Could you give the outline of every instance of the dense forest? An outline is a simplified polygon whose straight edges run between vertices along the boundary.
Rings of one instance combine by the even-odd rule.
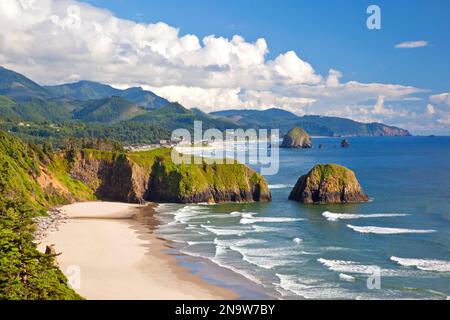
[[[48,188],[44,189],[36,182],[36,178],[43,174],[41,167],[45,165],[59,175],[64,171],[59,169],[60,163],[49,153],[45,153],[43,148],[26,144],[6,133],[0,131],[0,271],[0,299],[77,299],[81,297],[68,287],[66,278],[54,262],[55,257],[47,254],[42,254],[36,249],[36,245],[33,241],[33,233],[35,226],[32,218],[46,213],[46,207],[68,200],[62,194]],[[63,177],[77,189],[78,184],[67,176]]]
[[[149,144],[156,143],[161,139],[170,139],[171,132],[158,126],[149,124],[144,122],[122,122],[111,125],[96,123],[68,122],[56,124],[46,122],[42,123],[26,123],[7,121],[2,122],[0,119],[0,129],[11,133],[19,137],[25,141],[37,144],[46,144],[50,145],[54,148],[59,148],[63,147],[68,139],[104,139],[117,141],[124,145],[143,144]]]

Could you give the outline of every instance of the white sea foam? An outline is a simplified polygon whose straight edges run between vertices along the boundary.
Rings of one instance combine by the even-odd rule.
[[[276,184],[270,185],[270,184],[268,185],[269,189],[277,189],[292,188],[293,186],[294,185],[282,184]]]
[[[267,242],[264,240],[251,238],[239,239],[221,239],[215,238],[214,240],[214,244],[217,245],[229,247],[232,246],[245,246],[255,244],[263,244]]]
[[[427,230],[415,229],[393,228],[380,227],[370,226],[354,226],[349,224],[346,226],[357,232],[364,233],[385,234],[424,234],[436,232],[436,230]]]
[[[215,255],[216,257],[222,255],[226,254],[226,249],[228,249],[224,246],[218,245],[215,246],[216,250]]]
[[[341,213],[335,213],[327,211],[326,211],[322,213],[323,218],[324,217],[329,221],[337,221],[341,219],[346,220],[354,219],[375,218],[397,217],[409,216],[407,215],[409,214],[397,213],[383,213],[367,214],[363,214]]]
[[[302,279],[296,276],[290,275],[276,274],[279,280],[279,283],[274,283],[278,291],[284,296],[289,295],[289,293],[308,299],[328,299],[332,298],[351,299],[355,299],[355,294],[345,289],[341,288],[336,284],[330,283],[316,279]]]
[[[253,231],[251,232],[282,232],[283,230],[284,229],[273,227],[269,227],[256,225],[252,225]]]
[[[258,279],[258,278],[246,271],[235,267],[235,266],[229,264],[222,261],[217,257],[213,257],[215,258],[210,259],[210,261],[223,268],[228,269],[244,277],[253,282],[258,284],[262,284],[261,280]]]
[[[261,282],[258,278],[244,270],[238,268],[228,263],[227,262],[227,247],[222,245],[216,245],[216,252],[214,258],[210,259],[212,262],[222,267],[230,270],[245,277],[246,278],[256,283],[261,284]]]
[[[258,213],[248,212],[244,212],[239,214],[243,217],[241,218],[245,218],[248,219],[254,218],[252,217]]]
[[[356,261],[338,260],[320,258],[316,260],[325,266],[330,270],[341,273],[348,274],[372,274],[376,271],[380,272],[381,276],[385,277],[398,276],[396,277],[411,276],[421,276],[420,271],[410,271],[381,268],[376,265],[370,265],[362,264]]]
[[[275,267],[280,266],[287,265],[293,263],[292,255],[296,253],[292,247],[282,248],[251,248],[240,246],[230,246],[231,250],[238,252],[242,255],[244,261],[246,261],[259,267],[265,269],[271,269]],[[297,261],[294,262],[298,263]]]
[[[258,278],[244,270],[237,268],[230,264],[226,263],[225,259],[227,248],[221,246],[216,247],[216,252],[214,257],[211,257],[204,254],[182,250],[180,251],[184,254],[205,259],[207,259],[213,263],[218,266],[232,271],[240,275],[257,284],[261,284],[261,282]]]
[[[211,241],[187,241],[186,243],[190,246],[198,245],[203,244],[211,244]]]
[[[234,229],[226,228],[212,227],[205,225],[201,224],[200,226],[210,232],[217,235],[234,235],[241,236],[245,234],[250,231],[254,231],[253,230],[247,229],[242,229],[232,228]]]
[[[355,281],[355,277],[342,273],[340,273],[339,276],[340,279],[344,281],[350,282],[354,282]]]
[[[277,217],[251,217],[249,218],[243,218],[240,220],[240,224],[244,224],[263,223],[276,223],[291,222],[305,220],[301,218]]]
[[[302,241],[302,239],[298,238],[294,238],[292,241],[297,244],[300,244]]]
[[[181,208],[175,212],[174,219],[175,222],[182,223],[188,223],[192,218],[197,216],[201,211],[199,206],[187,206],[182,208]]]
[[[396,262],[400,265],[408,267],[415,267],[420,270],[428,271],[443,272],[450,272],[450,261],[430,259],[421,259],[403,258],[392,256],[390,259],[395,262]]]
[[[342,273],[347,273],[368,274],[372,274],[374,269],[379,267],[375,265],[363,265],[353,261],[339,260],[333,260],[329,259],[319,258],[317,261],[324,265],[330,270]]]

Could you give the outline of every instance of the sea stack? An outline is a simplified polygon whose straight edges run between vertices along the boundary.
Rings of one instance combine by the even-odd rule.
[[[298,127],[294,127],[285,135],[282,143],[280,147],[283,148],[312,148],[312,142],[310,136],[303,129]]]
[[[327,204],[350,203],[355,203],[368,201],[369,197],[365,194],[356,178],[355,174],[352,170],[336,164],[321,164],[314,166],[309,173],[300,177],[290,194],[288,199],[308,204]]]
[[[350,145],[349,141],[346,139],[345,139],[341,141],[341,147],[344,148],[348,148]]]

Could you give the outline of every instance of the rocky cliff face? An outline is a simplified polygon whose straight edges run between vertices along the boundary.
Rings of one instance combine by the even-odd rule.
[[[317,165],[307,174],[300,177],[290,194],[289,199],[309,204],[344,203],[352,203],[368,201],[368,196],[365,194],[356,178],[354,172],[342,166],[333,164]]]
[[[98,198],[108,200],[137,203],[143,201],[143,196],[147,189],[147,182],[149,174],[144,170],[128,159],[125,154],[117,154],[91,150],[79,150],[72,162],[69,173],[72,177],[81,181],[93,190]]]
[[[371,136],[400,136],[402,137],[411,136],[410,132],[407,130],[401,128],[390,126],[385,125],[378,123],[372,123],[367,125]]]
[[[173,165],[167,157],[162,157],[155,160],[149,180],[149,187],[146,195],[146,199],[153,201],[183,203],[197,203],[206,202],[210,203],[235,202],[271,201],[271,195],[266,182],[261,176],[247,166],[238,163],[232,164],[223,164],[199,165],[191,164],[178,166],[174,169]]]
[[[145,200],[159,202],[182,203],[194,203],[207,202],[211,203],[234,202],[271,201],[271,195],[265,180],[253,170],[243,164],[189,164],[175,165],[170,158],[170,150],[166,149],[165,151],[143,152],[130,155],[89,150],[83,150],[76,152],[75,157],[71,160],[70,173],[71,177],[80,180],[94,190],[98,198],[111,200],[137,203]]]
[[[312,142],[310,136],[302,129],[298,127],[294,127],[284,136],[283,141],[280,147],[283,148],[311,148],[312,146]]]

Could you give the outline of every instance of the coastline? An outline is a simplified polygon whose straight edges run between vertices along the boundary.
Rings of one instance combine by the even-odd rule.
[[[188,267],[180,265],[176,256],[166,252],[170,247],[167,241],[152,233],[158,222],[154,215],[154,205],[139,205],[109,202],[85,202],[63,206],[58,210],[68,218],[53,228],[39,240],[38,249],[44,252],[47,245],[54,244],[58,254],[57,261],[61,269],[70,280],[79,274],[79,279],[74,282],[78,287],[74,288],[80,295],[89,300],[127,300],[198,299],[202,300],[211,299],[237,299],[238,295],[233,291],[210,283],[198,276],[191,273]]]

